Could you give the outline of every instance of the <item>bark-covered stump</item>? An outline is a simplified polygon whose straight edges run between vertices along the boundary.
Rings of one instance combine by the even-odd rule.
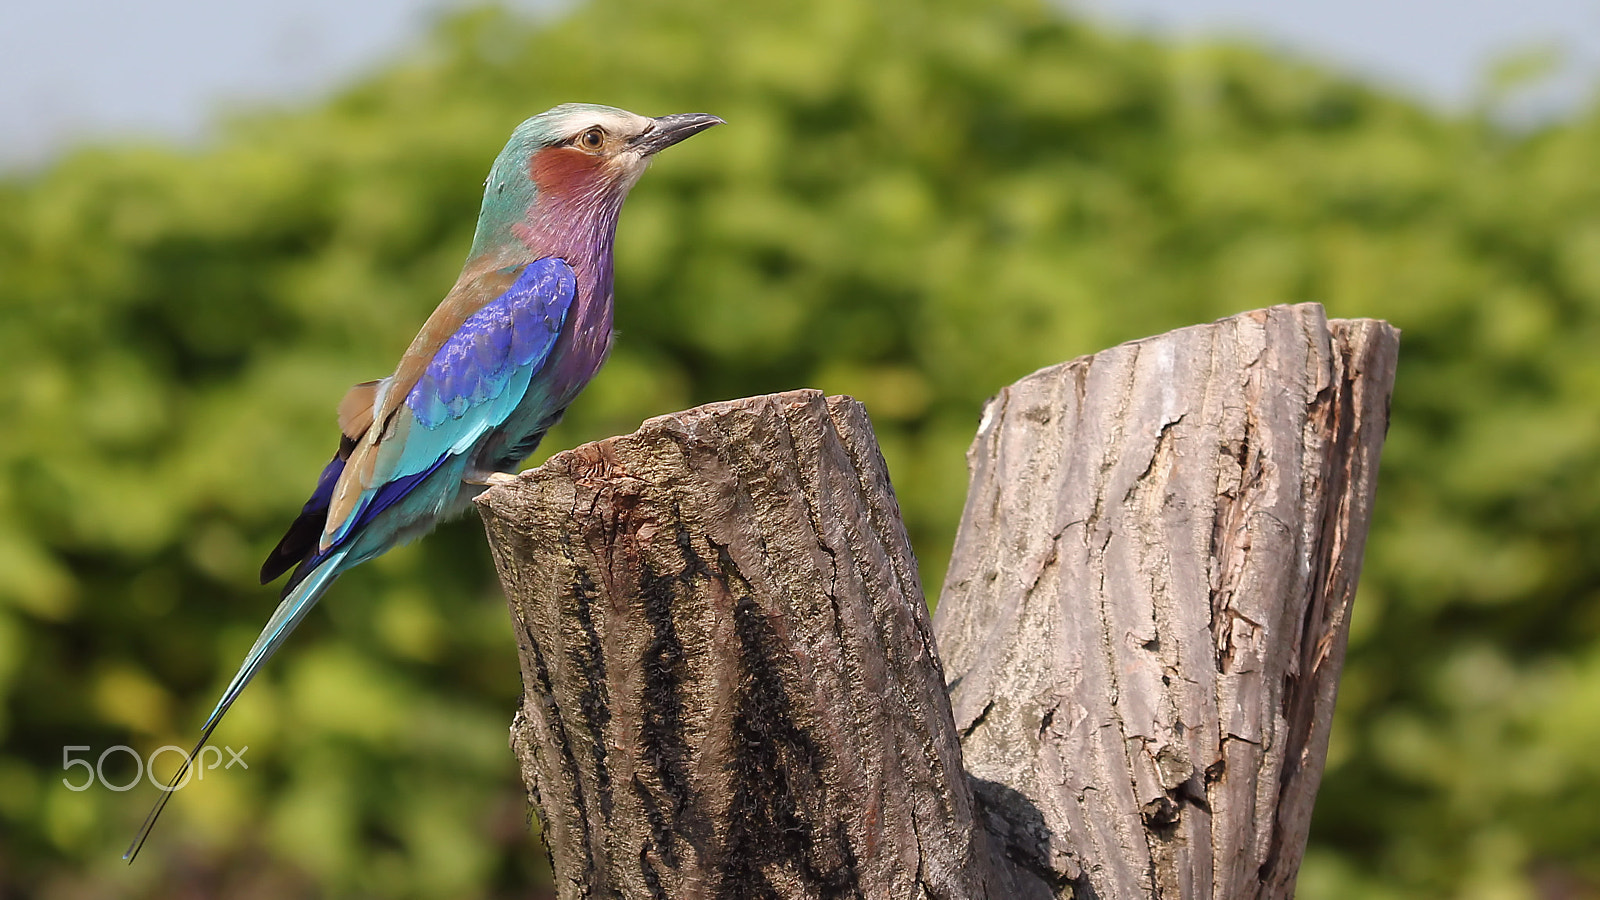
[[[512,742],[542,821],[561,897],[888,898],[1003,896],[1017,889],[991,872],[960,755],[914,560],[867,416],[856,401],[801,391],[717,404],[647,421],[637,433],[568,450],[511,484],[487,491],[479,502],[511,606],[523,667],[524,699],[512,729]]]
[[[1320,306],[1311,304],[1258,311],[1124,345],[1037,372],[1000,392],[988,405],[969,455],[972,483],[935,621],[965,761],[1005,852],[1099,900],[1130,898],[1287,898],[1292,893],[1324,760],[1393,381],[1399,334],[1384,322],[1326,320]]]

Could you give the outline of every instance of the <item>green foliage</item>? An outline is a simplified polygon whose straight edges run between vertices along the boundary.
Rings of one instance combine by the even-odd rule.
[[[1406,331],[1392,425],[1334,738],[1300,896],[1510,898],[1600,895],[1600,445],[1600,109],[1530,135],[1507,135],[1480,118],[1450,118],[1319,71],[1235,45],[1168,46],[1105,34],[1030,0],[809,0],[727,8],[707,0],[656,5],[600,0],[538,25],[483,11],[443,22],[423,52],[312,110],[241,116],[200,152],[128,147],[77,152],[37,176],[0,184],[0,824],[0,892],[171,895],[186,886],[214,894],[463,897],[520,893],[542,876],[504,731],[519,690],[513,643],[476,522],[462,522],[350,574],[240,702],[215,742],[248,749],[249,770],[217,770],[181,792],[138,867],[116,859],[155,791],[66,790],[60,748],[185,745],[276,599],[253,575],[334,445],[332,410],[347,384],[384,374],[457,272],[489,161],[519,119],[563,100],[595,100],[650,113],[714,111],[730,123],[667,153],[628,201],[618,240],[618,351],[544,451],[632,429],[642,418],[710,400],[809,385],[860,396],[873,414],[929,584],[937,585],[966,489],[963,454],[985,396],[1032,369],[1125,340],[1275,302],[1322,301],[1334,315],[1385,317]],[[132,763],[113,755],[106,774],[125,783]]]

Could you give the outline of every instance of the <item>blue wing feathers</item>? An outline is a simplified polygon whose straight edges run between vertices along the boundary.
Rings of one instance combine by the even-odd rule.
[[[527,265],[508,289],[478,310],[441,346],[408,394],[398,415],[409,417],[416,427],[407,428],[390,480],[366,490],[355,513],[347,518],[326,551],[315,551],[316,543],[290,542],[295,528],[262,569],[264,582],[299,562],[285,594],[319,562],[338,549],[382,512],[393,506],[441,466],[448,457],[469,452],[488,432],[503,424],[524,401],[533,378],[549,357],[576,293],[576,275],[563,259],[550,256]],[[325,469],[297,524],[308,533],[315,524],[318,539],[344,460],[337,456]],[[279,560],[289,542],[302,548],[296,559]]]
[[[515,370],[529,366],[537,371],[552,348],[576,290],[575,273],[562,259],[552,257],[530,263],[507,291],[472,315],[441,347],[405,400],[406,406],[424,428],[432,430],[478,416],[468,414],[502,395]]]

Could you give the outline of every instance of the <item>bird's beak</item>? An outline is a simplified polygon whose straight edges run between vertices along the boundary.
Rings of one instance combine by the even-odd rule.
[[[634,138],[630,143],[642,156],[650,156],[710,127],[725,123],[721,118],[707,114],[694,113],[668,115],[655,118],[651,127]]]

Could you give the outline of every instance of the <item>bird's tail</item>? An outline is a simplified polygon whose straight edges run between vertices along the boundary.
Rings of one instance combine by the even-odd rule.
[[[203,726],[201,736],[144,821],[122,858],[131,864],[144,844],[177,785],[183,780],[217,725],[260,669],[282,644],[343,570],[343,562],[348,550],[340,550],[326,559],[284,598],[259,636]]]

